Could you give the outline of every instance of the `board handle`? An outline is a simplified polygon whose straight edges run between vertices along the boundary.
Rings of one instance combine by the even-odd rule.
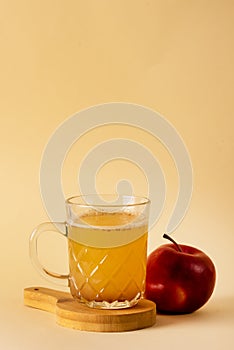
[[[68,300],[72,299],[70,293],[52,289],[41,287],[30,287],[24,289],[24,305],[53,313],[57,312],[56,311],[56,303],[60,300]]]

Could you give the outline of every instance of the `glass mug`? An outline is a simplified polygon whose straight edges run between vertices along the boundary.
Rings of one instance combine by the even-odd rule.
[[[65,203],[67,219],[65,223],[43,223],[36,227],[30,237],[30,256],[35,267],[46,277],[52,280],[67,279],[71,294],[73,298],[94,308],[117,309],[132,307],[144,296],[146,271],[148,225],[150,200],[146,198],[121,195],[85,195],[68,198]],[[44,231],[57,231],[67,237],[68,242],[69,274],[64,275],[48,271],[39,261],[37,247],[37,240]]]

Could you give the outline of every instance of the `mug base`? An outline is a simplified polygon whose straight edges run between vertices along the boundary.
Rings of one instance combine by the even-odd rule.
[[[136,305],[143,297],[142,293],[138,293],[135,298],[134,298],[130,300],[117,300],[109,302],[110,301],[105,301],[87,300],[81,297],[79,300],[77,297],[75,299],[80,302],[81,302],[91,308],[97,309],[101,309],[114,310],[130,308]]]
[[[129,308],[134,306],[138,303],[139,299],[138,300],[134,300],[130,301],[126,300],[127,301],[116,301],[109,303],[111,302],[103,301],[99,302],[97,301],[93,301],[85,302],[86,305],[91,308],[104,309],[109,309],[107,310],[114,309],[112,310],[121,309]]]

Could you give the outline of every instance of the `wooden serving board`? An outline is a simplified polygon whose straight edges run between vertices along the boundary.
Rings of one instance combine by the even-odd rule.
[[[116,310],[97,309],[91,308],[73,299],[70,294],[65,292],[41,287],[24,288],[24,305],[53,313],[55,313],[57,323],[62,326],[79,330],[101,332],[119,332],[130,331],[150,327],[156,323],[156,307],[155,303],[145,299],[140,300],[138,304],[131,308]]]

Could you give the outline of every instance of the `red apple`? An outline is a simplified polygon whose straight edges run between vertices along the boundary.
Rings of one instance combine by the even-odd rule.
[[[211,296],[214,289],[216,277],[215,267],[211,259],[205,253],[198,249],[187,245],[179,245],[169,236],[165,234],[163,237],[168,239],[174,243],[166,244],[159,247],[150,254],[147,261],[146,280],[146,290],[145,294],[146,298],[155,302],[158,313],[179,314],[190,313],[195,311],[204,305]]]

